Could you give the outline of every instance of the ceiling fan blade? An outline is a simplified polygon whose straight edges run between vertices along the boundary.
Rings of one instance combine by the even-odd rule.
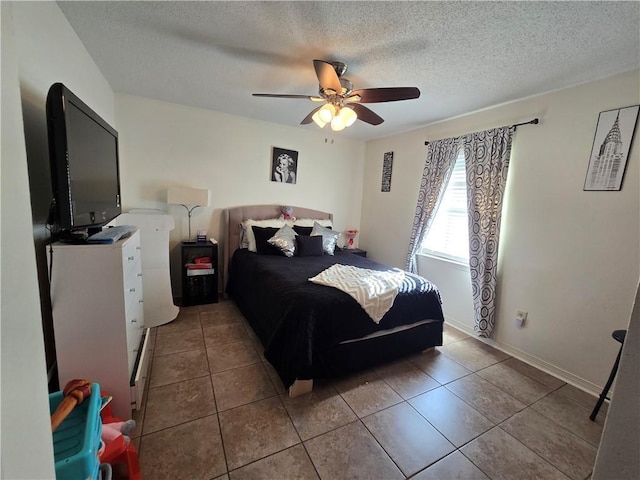
[[[384,120],[374,112],[368,108],[358,103],[355,103],[350,106],[357,114],[359,120],[363,121],[372,125],[378,125],[384,122]]]
[[[312,119],[313,115],[324,105],[321,105],[313,110],[301,121],[301,125],[308,124],[309,124],[314,120]]]
[[[361,96],[360,103],[375,103],[396,101],[414,99],[420,97],[420,90],[415,87],[390,87],[386,88],[378,88],[362,89],[353,91],[349,97],[356,95]]]
[[[315,99],[320,98],[321,100],[325,100],[320,97],[319,97],[308,95],[283,94],[268,94],[254,93],[251,95],[258,97],[263,97],[284,98],[303,99],[314,100],[315,102]]]
[[[338,93],[342,92],[342,86],[338,76],[333,65],[325,61],[319,60],[314,60],[313,62],[317,77],[321,88],[324,90],[330,89]]]

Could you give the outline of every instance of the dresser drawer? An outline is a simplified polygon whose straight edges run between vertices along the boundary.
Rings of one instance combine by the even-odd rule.
[[[143,291],[142,274],[139,268],[137,271],[133,271],[129,276],[125,278],[124,287],[124,291],[125,311],[129,311],[134,304],[142,303],[142,295]]]
[[[140,236],[138,232],[129,238],[125,243],[122,248],[123,273],[125,279],[129,276],[133,269],[137,265],[139,270],[141,270],[141,257]]]
[[[146,328],[144,332],[143,338],[139,344],[140,354],[136,358],[135,367],[131,377],[130,385],[131,391],[131,405],[133,409],[137,410],[141,408],[146,384],[148,380],[150,366],[153,353],[153,341],[150,328]]]

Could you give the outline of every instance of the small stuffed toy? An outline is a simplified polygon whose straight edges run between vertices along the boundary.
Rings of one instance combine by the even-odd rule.
[[[296,218],[293,214],[293,208],[290,206],[282,206],[281,209],[282,215],[281,213],[280,219],[285,220],[289,220],[294,221],[297,219]]]
[[[122,435],[127,446],[130,442],[130,438],[129,436],[136,426],[136,422],[132,419],[125,422],[117,422],[107,423],[102,425],[102,434],[101,439],[106,445],[115,440]]]

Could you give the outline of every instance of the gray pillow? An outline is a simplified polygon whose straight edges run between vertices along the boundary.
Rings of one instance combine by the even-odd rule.
[[[296,244],[295,238],[298,234],[290,227],[286,225],[278,230],[273,236],[266,241],[280,250],[286,257],[291,257],[295,254]]]
[[[323,239],[323,251],[329,255],[334,255],[335,248],[339,237],[341,233],[325,227],[316,222],[314,222],[313,228],[309,236],[316,236],[321,235]]]

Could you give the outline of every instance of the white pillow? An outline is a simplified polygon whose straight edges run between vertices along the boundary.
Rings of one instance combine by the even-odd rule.
[[[332,220],[328,219],[314,219],[307,218],[303,219],[296,219],[292,224],[296,226],[307,227],[313,227],[315,222],[324,227],[333,228]]]
[[[258,220],[248,219],[241,223],[240,248],[247,248],[253,252],[257,252],[255,237],[251,226],[268,227],[274,227],[279,228],[285,225],[284,220],[277,218],[272,218],[274,219]]]

